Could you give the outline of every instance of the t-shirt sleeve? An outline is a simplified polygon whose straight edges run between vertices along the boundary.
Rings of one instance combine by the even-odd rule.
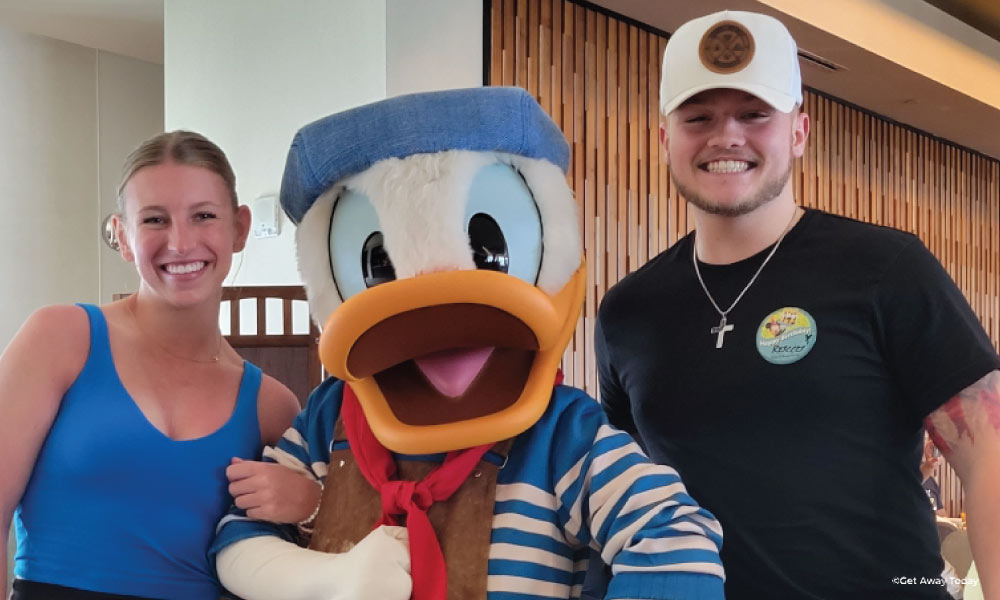
[[[992,370],[1000,368],[1000,359],[980,322],[960,290],[940,263],[918,239],[913,239],[889,266],[875,291],[875,312],[881,345],[890,371],[907,401],[919,418],[923,418]]]
[[[602,305],[595,327],[595,351],[599,382],[600,401],[603,408],[611,425],[628,433],[639,440],[637,428],[632,415],[629,397],[621,383],[612,357],[604,329],[607,318],[604,312],[607,308]]]

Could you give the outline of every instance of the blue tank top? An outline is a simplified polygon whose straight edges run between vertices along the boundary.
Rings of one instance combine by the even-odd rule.
[[[97,306],[81,305],[88,314],[91,331],[90,351],[84,368],[64,396],[48,435],[40,451],[14,519],[18,547],[15,558],[15,574],[18,578],[110,593],[185,600],[218,599],[220,589],[206,554],[219,520],[232,501],[224,471],[233,456],[249,459],[258,458],[261,445],[256,402],[262,374],[258,368],[246,361],[236,404],[230,419],[214,433],[195,440],[173,441],[150,423],[126,391],[113,364],[105,318]]]

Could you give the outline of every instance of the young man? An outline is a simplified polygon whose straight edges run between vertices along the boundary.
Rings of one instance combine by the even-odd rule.
[[[946,598],[938,541],[918,470],[924,426],[964,481],[973,549],[987,596],[1000,594],[1000,359],[959,290],[916,236],[797,207],[790,182],[791,167],[806,147],[810,120],[803,112],[796,44],[782,24],[769,16],[731,11],[696,19],[679,28],[668,42],[663,61],[661,139],[673,181],[692,208],[696,230],[610,290],[601,306],[595,334],[602,400],[612,423],[639,437],[654,460],[675,466],[694,495],[719,518],[727,535],[722,551],[728,598]]]

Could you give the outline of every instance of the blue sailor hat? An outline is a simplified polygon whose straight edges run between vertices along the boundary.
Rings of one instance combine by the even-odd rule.
[[[361,106],[322,118],[301,128],[295,136],[289,151],[281,184],[280,201],[285,212],[294,223],[298,224],[320,194],[344,177],[364,171],[380,160],[450,150],[497,151],[546,160],[566,171],[569,163],[569,147],[561,131],[527,91],[515,87],[481,87],[404,95]]]

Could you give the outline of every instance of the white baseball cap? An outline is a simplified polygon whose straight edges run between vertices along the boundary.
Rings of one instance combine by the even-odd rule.
[[[660,93],[661,114],[667,115],[690,97],[706,90],[722,88],[738,89],[757,96],[779,111],[788,113],[802,101],[801,82],[796,43],[782,23],[771,16],[743,11],[723,11],[695,19],[684,24],[670,37],[664,53]]]

